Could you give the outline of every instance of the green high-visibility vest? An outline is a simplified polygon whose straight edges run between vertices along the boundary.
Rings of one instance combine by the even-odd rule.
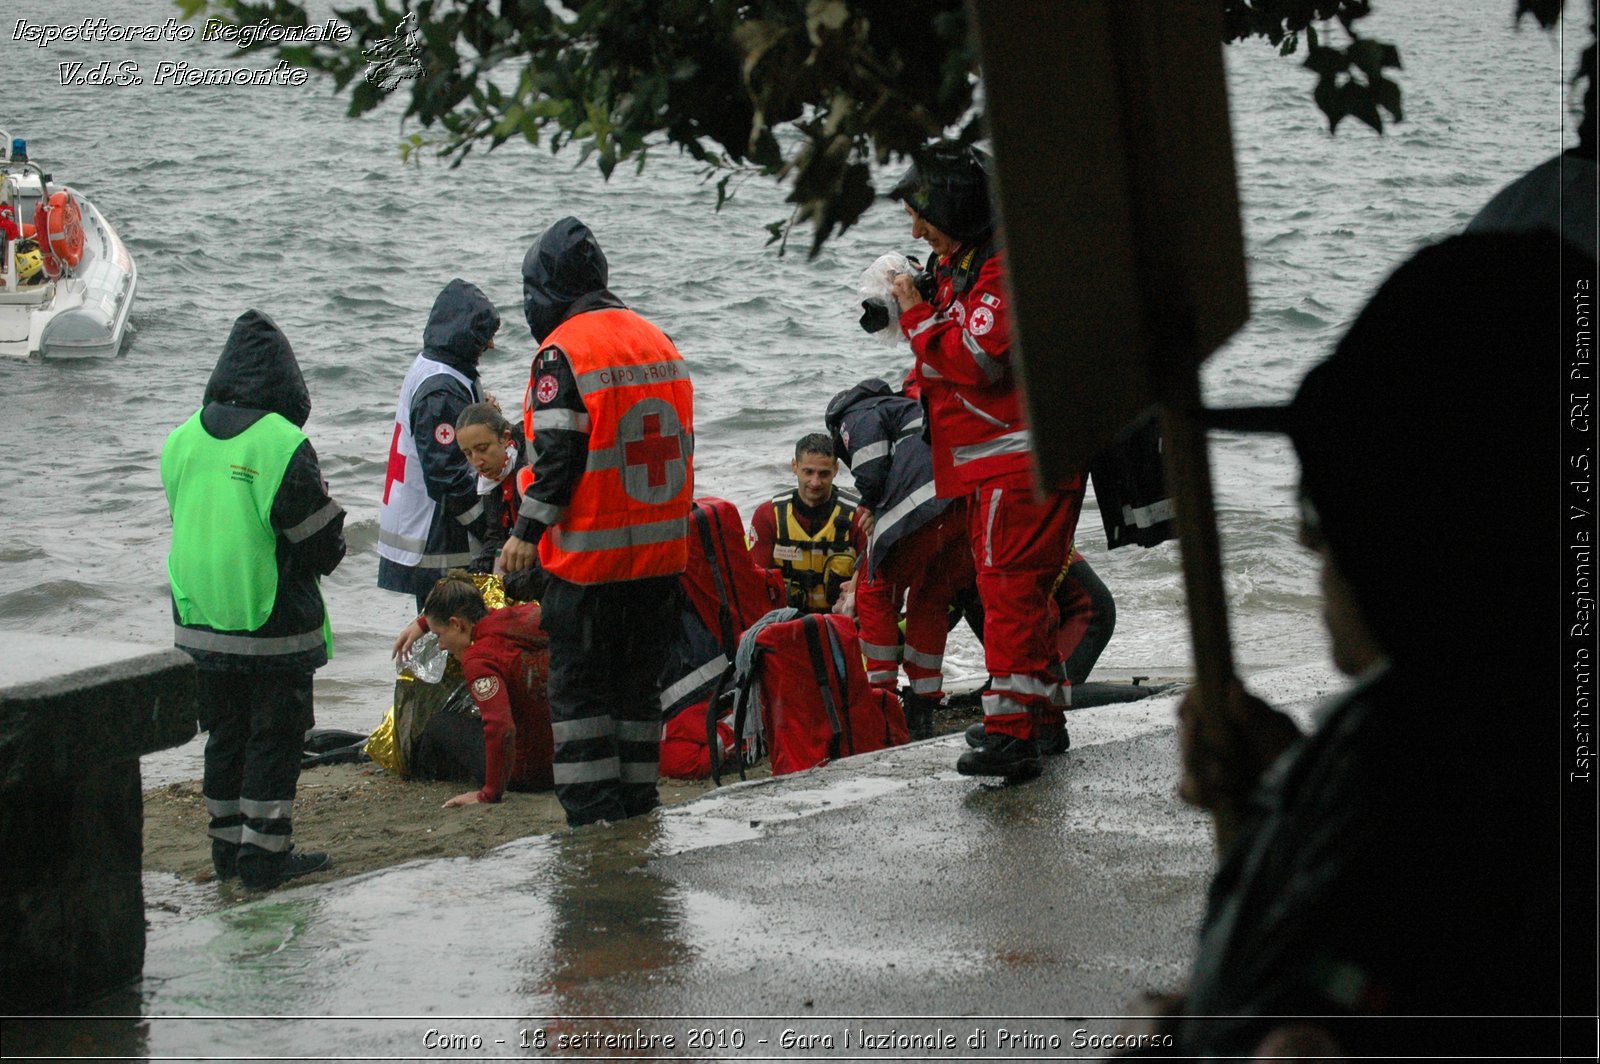
[[[273,611],[278,587],[277,537],[271,523],[271,508],[290,460],[307,436],[283,416],[270,412],[234,439],[217,439],[204,430],[198,412],[169,435],[162,452],[161,473],[172,518],[172,545],[168,559],[169,579],[181,624],[202,625],[224,632],[251,632],[265,624]]]

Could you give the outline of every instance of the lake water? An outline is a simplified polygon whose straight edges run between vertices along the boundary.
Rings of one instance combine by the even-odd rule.
[[[56,25],[82,17],[86,7],[12,0],[0,29],[7,106],[0,122],[55,178],[86,192],[120,231],[141,269],[133,345],[118,359],[88,364],[0,363],[3,532],[0,536],[0,627],[165,645],[172,637],[164,566],[169,527],[156,462],[164,435],[193,411],[234,316],[252,306],[273,315],[293,342],[314,398],[309,430],[334,494],[348,510],[349,556],[325,585],[337,635],[337,658],[316,676],[319,723],[366,731],[382,718],[393,685],[387,647],[411,614],[410,600],[375,588],[378,507],[395,398],[436,292],[454,275],[476,282],[499,305],[505,324],[482,370],[486,386],[514,405],[534,349],[520,315],[520,258],[541,229],[565,213],[586,219],[610,256],[614,291],[674,336],[695,374],[699,491],[732,499],[744,513],[784,484],[792,441],[819,426],[827,398],[864,377],[902,375],[909,350],[878,346],[855,327],[858,273],[884,250],[914,251],[902,212],[885,202],[814,260],[766,246],[765,224],[788,215],[779,186],[752,178],[721,212],[692,162],[669,150],[653,154],[642,176],[622,167],[608,184],[590,166],[516,142],[454,170],[435,162],[401,165],[397,107],[351,121],[329,87],[172,87],[152,83],[158,62],[230,65],[227,43],[56,43],[45,49],[16,39],[17,20]],[[1471,0],[1445,5],[1389,0],[1361,29],[1401,44],[1406,120],[1380,139],[1351,119],[1334,138],[1310,100],[1311,75],[1260,41],[1227,52],[1253,303],[1252,322],[1207,364],[1205,390],[1214,404],[1283,401],[1385,274],[1421,244],[1457,231],[1501,185],[1562,149],[1569,128],[1564,77],[1588,38],[1586,25],[1558,35],[1511,27],[1511,0]],[[1247,669],[1317,660],[1325,655],[1309,558],[1295,545],[1293,457],[1285,441],[1215,435],[1213,454],[1237,659]],[[1176,544],[1107,553],[1091,498],[1078,543],[1117,596],[1119,626],[1101,665],[1156,674],[1189,671]],[[138,63],[141,86],[63,86],[59,63]],[[146,759],[146,783],[200,775],[199,742]],[[116,25],[156,25],[172,8],[120,0],[92,8]],[[977,646],[958,639],[949,662],[957,680],[982,672]]]

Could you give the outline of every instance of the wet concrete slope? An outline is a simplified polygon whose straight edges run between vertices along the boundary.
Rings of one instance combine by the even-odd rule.
[[[164,927],[150,935],[144,980],[136,993],[102,1007],[129,1017],[8,1023],[6,1055],[86,1047],[133,1055],[505,1057],[561,1053],[703,1059],[871,1059],[889,1053],[951,1057],[1088,1053],[1081,1032],[1108,1033],[1134,990],[1176,985],[1187,966],[1212,858],[1207,821],[1174,799],[1173,695],[1072,713],[1073,749],[1025,786],[986,786],[953,772],[960,739],[947,738],[845,761],[809,773],[733,786],[645,819],[517,842],[478,860],[426,861],[336,883],[279,892],[250,904]],[[1298,670],[1258,689],[1291,706],[1331,686],[1323,670]]]

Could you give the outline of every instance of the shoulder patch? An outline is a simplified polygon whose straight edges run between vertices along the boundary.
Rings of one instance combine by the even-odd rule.
[[[981,336],[990,332],[995,323],[994,314],[988,305],[981,305],[972,311],[967,328],[973,336]]]
[[[556,398],[559,388],[557,380],[553,374],[544,374],[537,379],[535,387],[535,399],[542,404],[548,404]]]
[[[475,698],[479,701],[485,701],[493,698],[499,692],[500,684],[498,678],[492,675],[487,675],[475,679],[472,683],[472,690]]]
[[[997,308],[1001,305],[1001,301],[999,297],[990,293],[982,293],[979,300],[991,307]]]
[[[447,446],[454,442],[455,438],[455,432],[453,426],[446,422],[440,422],[437,426],[433,434],[436,442],[443,446]]]

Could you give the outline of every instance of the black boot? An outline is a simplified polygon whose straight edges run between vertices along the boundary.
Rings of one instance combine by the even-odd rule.
[[[942,699],[923,696],[908,689],[902,689],[901,696],[910,738],[913,741],[932,738],[934,734],[934,712],[942,703]]]
[[[1044,756],[1055,756],[1065,753],[1070,747],[1070,739],[1065,722],[1041,724],[1037,726],[1037,744],[1040,754]]]
[[[969,747],[975,749],[982,747],[987,739],[987,734],[984,722],[980,720],[968,726],[965,732],[966,741]]]
[[[317,872],[330,865],[328,854],[319,852],[297,852],[292,849],[280,852],[267,851],[250,844],[244,844],[239,850],[237,867],[242,885],[250,890],[265,890],[274,888],[291,879]]]
[[[983,746],[965,752],[958,759],[956,769],[961,775],[982,776],[1003,776],[1009,781],[1018,782],[1038,776],[1042,770],[1042,762],[1035,742],[998,734],[986,736]]]
[[[214,871],[217,879],[229,879],[238,875],[237,862],[240,844],[212,837],[212,857]]]

